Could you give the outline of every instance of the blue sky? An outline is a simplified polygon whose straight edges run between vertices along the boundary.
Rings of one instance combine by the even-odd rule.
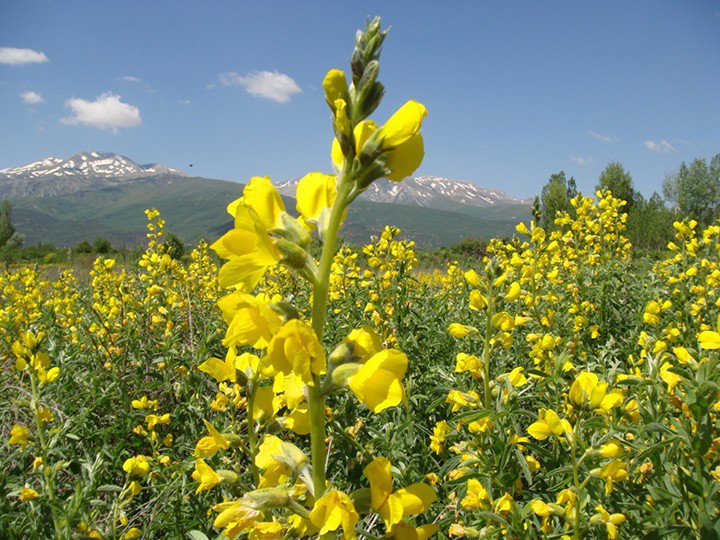
[[[591,191],[606,163],[618,159],[632,174],[637,188],[648,197],[681,162],[720,153],[720,1],[474,2],[333,2],[39,1],[0,2],[0,168],[17,166],[48,156],[66,157],[84,149],[117,152],[140,162],[160,162],[208,177],[244,181],[252,175],[268,175],[278,182],[316,170],[330,170],[329,150],[332,133],[320,81],[332,66],[346,70],[355,32],[368,15],[380,15],[391,28],[381,59],[381,79],[387,87],[386,100],[374,116],[380,123],[409,98],[423,102],[430,112],[423,126],[427,157],[417,173],[471,181],[521,197],[536,195],[551,173],[563,170],[576,178],[582,191]]]

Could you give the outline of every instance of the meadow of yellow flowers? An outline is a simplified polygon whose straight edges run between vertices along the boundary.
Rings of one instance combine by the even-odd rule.
[[[228,209],[235,226],[211,246],[201,242],[186,261],[173,260],[165,243],[164,221],[156,210],[148,210],[148,246],[138,262],[121,268],[112,258],[97,258],[88,276],[68,269],[55,276],[40,267],[7,268],[0,276],[0,435],[0,538],[368,538],[720,538],[720,373],[717,350],[720,346],[720,226],[700,230],[694,221],[678,222],[668,257],[655,263],[635,259],[625,234],[624,202],[608,192],[572,199],[572,211],[558,215],[552,231],[521,223],[512,239],[491,241],[486,257],[463,269],[457,263],[432,273],[419,270],[414,245],[389,226],[373,243],[360,249],[338,243],[347,206],[379,177],[400,181],[420,166],[424,153],[420,130],[426,109],[410,100],[380,126],[369,119],[383,96],[378,59],[385,34],[376,18],[357,34],[350,75],[331,69],[323,83],[335,135],[330,152],[336,175],[312,172],[298,182],[296,214],[288,212],[269,178],[254,177]]]

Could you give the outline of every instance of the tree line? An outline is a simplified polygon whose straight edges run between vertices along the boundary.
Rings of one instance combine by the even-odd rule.
[[[617,197],[627,202],[623,210],[627,213],[627,234],[635,248],[641,250],[663,250],[674,237],[673,222],[682,218],[694,219],[702,226],[706,226],[718,220],[720,209],[720,153],[707,161],[702,158],[695,159],[689,165],[683,162],[677,171],[667,175],[663,183],[664,198],[656,192],[647,199],[635,189],[631,174],[618,162],[610,162],[600,175],[594,190],[610,190]],[[558,211],[574,212],[569,200],[579,194],[574,177],[566,178],[564,170],[551,175],[533,205],[533,214],[542,226],[548,230],[553,230],[555,217]]]

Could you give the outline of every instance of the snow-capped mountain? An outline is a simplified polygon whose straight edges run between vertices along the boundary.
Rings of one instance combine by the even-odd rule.
[[[182,171],[158,163],[141,165],[126,157],[117,154],[92,151],[78,153],[66,159],[50,157],[19,167],[0,170],[0,196],[14,198],[21,197],[44,196],[67,193],[93,186],[111,186],[119,182],[126,182],[158,175],[188,176]]]
[[[483,188],[469,181],[460,181],[434,176],[423,176],[405,179],[401,182],[395,182],[383,179],[375,181],[359,198],[375,202],[400,204],[444,209],[460,205],[483,207],[512,204],[527,204],[529,201],[513,198],[501,191]],[[294,179],[283,183],[277,186],[279,193],[294,197],[298,180]]]

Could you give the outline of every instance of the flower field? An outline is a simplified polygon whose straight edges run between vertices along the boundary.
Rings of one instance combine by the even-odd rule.
[[[571,212],[559,213],[551,230],[522,222],[511,239],[491,241],[485,258],[431,272],[419,269],[414,246],[390,226],[370,245],[358,249],[338,242],[347,206],[379,177],[400,181],[417,169],[424,155],[421,127],[426,107],[409,100],[381,126],[368,119],[383,98],[378,59],[385,35],[375,19],[357,36],[349,84],[343,71],[331,69],[323,83],[335,134],[330,155],[338,175],[310,173],[297,184],[297,215],[287,209],[268,177],[252,177],[239,199],[227,206],[235,226],[211,246],[201,242],[186,261],[172,259],[165,241],[164,221],[156,210],[148,210],[148,246],[138,263],[122,267],[111,258],[97,258],[88,276],[66,270],[53,278],[40,267],[7,268],[0,276],[0,463],[0,537],[5,538],[380,538],[720,538],[720,366],[720,226],[700,230],[695,221],[678,221],[668,257],[655,263],[634,259],[625,231],[624,201],[607,192],[573,198]]]

